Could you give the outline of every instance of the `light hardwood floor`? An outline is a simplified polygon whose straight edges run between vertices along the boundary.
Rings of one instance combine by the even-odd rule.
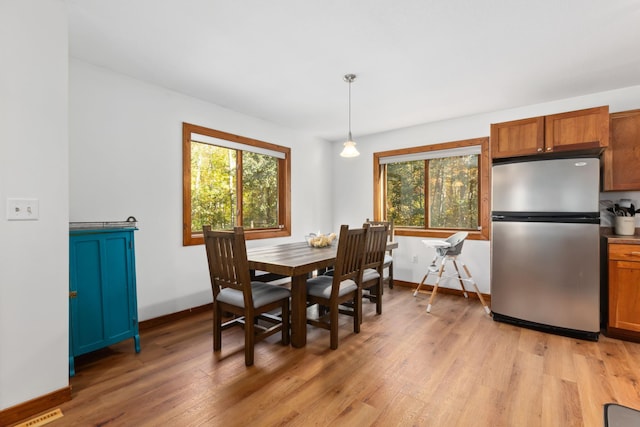
[[[384,292],[383,316],[375,316],[375,304],[364,302],[365,316],[361,334],[352,334],[351,319],[343,316],[338,350],[330,351],[328,332],[310,327],[307,347],[300,350],[281,346],[274,336],[256,346],[255,367],[245,368],[241,329],[223,331],[222,353],[212,352],[211,312],[203,313],[144,331],[141,335],[142,352],[136,355],[130,340],[78,359],[76,376],[71,379],[73,399],[60,407],[65,417],[48,424],[52,426],[314,426],[603,426],[603,404],[611,401],[640,409],[640,345],[600,336],[600,342],[590,342],[538,332],[496,322],[486,315],[478,300],[443,294],[437,296],[430,315],[425,312],[428,294],[413,297],[409,289],[398,287]]]

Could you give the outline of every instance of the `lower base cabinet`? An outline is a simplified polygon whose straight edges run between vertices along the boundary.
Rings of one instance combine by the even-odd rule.
[[[617,338],[640,342],[640,245],[634,244],[608,244],[608,296],[609,300],[607,330],[607,335]]]
[[[74,357],[102,348],[133,337],[136,352],[140,351],[137,308],[134,240],[135,227],[98,228],[94,229],[76,228],[71,222],[70,233],[70,303],[69,366],[70,376],[75,375]]]

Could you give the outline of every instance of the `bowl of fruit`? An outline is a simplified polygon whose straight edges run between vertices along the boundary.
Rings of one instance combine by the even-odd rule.
[[[333,245],[337,242],[337,237],[335,233],[326,234],[318,233],[311,233],[307,235],[306,234],[305,239],[308,245],[313,248],[324,248],[329,247]]]

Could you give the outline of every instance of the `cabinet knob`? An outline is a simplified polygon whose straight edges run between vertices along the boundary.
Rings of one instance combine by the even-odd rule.
[[[537,151],[538,152],[542,152],[543,151],[542,148],[538,148]]]
[[[547,147],[546,150],[547,151],[549,152],[552,151],[552,147]]]
[[[77,296],[77,291],[70,291],[69,294],[69,298],[76,298]]]

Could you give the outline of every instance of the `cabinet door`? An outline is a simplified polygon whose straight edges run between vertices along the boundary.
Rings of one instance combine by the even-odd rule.
[[[599,148],[608,146],[609,136],[609,117],[608,106],[600,107],[545,116],[545,152],[550,152]]]
[[[604,181],[604,191],[640,190],[640,150],[640,109],[610,114],[610,144],[603,154]]]
[[[544,149],[544,117],[535,117],[526,119],[494,124],[491,125],[491,158],[497,158],[512,157],[542,153]]]
[[[614,328],[623,329],[631,331],[640,332],[640,262],[614,261],[610,261],[609,266],[610,275],[609,280],[609,326]]]
[[[640,332],[640,245],[610,244],[609,249],[609,318],[608,327],[629,331]]]
[[[136,320],[132,314],[137,311],[132,289],[133,283],[132,254],[131,232],[123,232],[106,235],[104,241],[103,277],[104,283],[102,290],[103,294],[105,329],[105,339],[111,344],[131,337]]]
[[[70,318],[71,340],[73,344],[73,354],[77,355],[100,348],[104,339],[103,327],[104,307],[102,303],[101,254],[101,245],[100,240],[94,237],[83,237],[72,237],[70,248],[70,292],[74,295],[70,300]]]
[[[133,336],[137,325],[134,271],[131,232],[120,232],[73,236],[71,240],[70,253],[70,291],[75,295],[70,300],[71,339],[74,356],[107,346]]]

